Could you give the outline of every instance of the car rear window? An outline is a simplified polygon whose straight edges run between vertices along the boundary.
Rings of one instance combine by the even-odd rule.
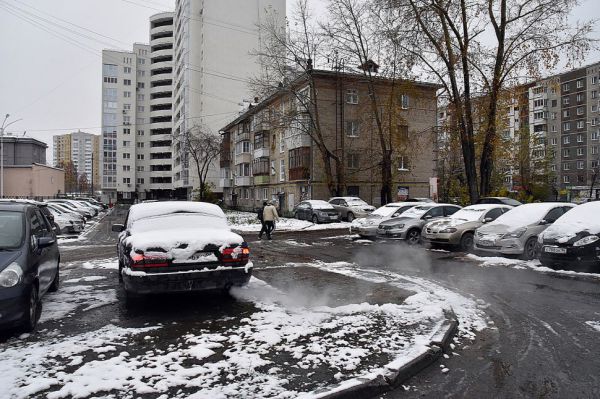
[[[225,217],[221,217],[213,214],[206,213],[178,212],[174,213],[147,217],[133,221],[130,230],[134,233],[161,230],[185,229],[196,228],[205,228],[228,229],[227,221]]]
[[[23,213],[11,211],[0,211],[0,249],[14,249],[20,247],[24,236],[24,222]]]

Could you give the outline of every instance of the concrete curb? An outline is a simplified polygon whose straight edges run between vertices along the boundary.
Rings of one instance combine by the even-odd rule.
[[[327,399],[358,399],[372,397],[394,389],[401,385],[401,384],[438,360],[449,347],[458,329],[458,322],[454,314],[447,314],[447,318],[433,335],[427,349],[422,352],[411,360],[396,368],[392,368],[386,365],[387,372],[383,375],[380,374],[374,377],[368,378],[356,378],[353,384],[344,388],[331,388],[325,391],[319,392],[313,392],[312,398]]]

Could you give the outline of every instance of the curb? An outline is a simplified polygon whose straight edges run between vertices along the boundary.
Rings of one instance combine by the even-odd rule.
[[[344,388],[338,388],[334,387],[322,392],[313,392],[312,398],[327,399],[356,399],[372,397],[395,389],[407,380],[412,377],[438,360],[449,347],[458,329],[458,322],[454,313],[448,313],[447,318],[433,335],[427,349],[422,352],[411,360],[396,368],[384,366],[387,371],[384,375],[380,374],[371,378],[355,378],[355,384]]]

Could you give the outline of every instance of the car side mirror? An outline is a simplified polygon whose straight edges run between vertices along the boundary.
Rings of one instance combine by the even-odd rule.
[[[485,217],[487,218],[484,218],[483,223],[488,223],[494,220],[492,219],[494,218],[489,217]]]
[[[426,215],[422,218],[426,220],[432,219],[432,216],[430,215]]]
[[[122,232],[125,228],[123,224],[113,224],[111,228],[112,232]]]
[[[56,243],[56,240],[52,237],[40,237],[36,240],[38,240],[38,246],[39,248],[43,248],[51,246],[55,243]]]
[[[539,223],[539,225],[545,225],[551,223],[551,222],[545,219],[542,219]]]

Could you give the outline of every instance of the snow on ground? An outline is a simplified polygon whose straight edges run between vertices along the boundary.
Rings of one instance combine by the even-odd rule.
[[[77,278],[66,280],[63,283],[67,284],[83,282],[90,282],[102,280],[106,279],[106,276],[84,276],[86,277]]]
[[[280,218],[280,221],[276,223],[276,227],[275,232],[280,231],[309,231],[335,229],[349,229],[350,223],[343,222],[320,224],[314,224],[309,221],[293,219],[294,218]],[[235,211],[227,211],[226,214],[230,227],[234,230],[242,232],[259,232],[261,229],[261,225],[257,218],[256,213]]]
[[[70,317],[79,307],[86,311],[113,303],[117,302],[116,290],[111,288],[103,289],[95,284],[93,285],[70,285],[62,286],[58,292],[46,294],[43,299],[43,309],[40,320],[40,323],[52,320],[56,321],[66,317]]]
[[[600,332],[600,321],[586,321],[586,324],[598,332]]]

